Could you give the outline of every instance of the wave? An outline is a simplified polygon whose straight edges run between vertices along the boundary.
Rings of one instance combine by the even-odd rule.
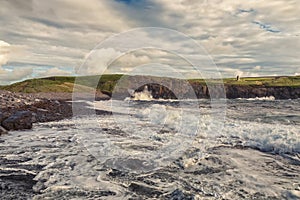
[[[134,90],[128,90],[129,93],[131,97],[124,100],[134,100],[145,101],[149,101],[153,100],[153,97],[151,93],[153,92],[149,91],[147,86],[145,86],[143,91],[139,92],[135,92]]]
[[[266,96],[264,97],[247,98],[236,98],[239,100],[244,100],[253,101],[257,100],[268,101],[272,101],[276,100],[274,96]]]

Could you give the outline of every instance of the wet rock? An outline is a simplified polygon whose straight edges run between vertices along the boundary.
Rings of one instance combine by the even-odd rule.
[[[32,123],[34,123],[38,122],[37,119],[37,114],[36,113],[32,113]]]
[[[0,135],[5,134],[9,133],[8,132],[6,129],[1,126],[0,127]]]
[[[9,133],[8,132],[6,129],[1,126],[0,127],[0,135],[5,134]]]
[[[1,123],[6,117],[1,111],[0,114],[0,125]]]
[[[175,190],[170,194],[169,199],[172,200],[194,200],[194,197],[190,195],[188,195],[182,192],[181,190],[177,189]]]
[[[9,199],[31,199],[34,195],[34,191],[33,193],[32,188],[35,183],[33,180],[34,175],[30,174],[20,174],[16,173],[18,174],[9,174],[1,176],[0,181],[0,199],[4,199],[2,200]]]
[[[32,127],[32,113],[29,111],[19,111],[17,112],[6,119],[2,122],[2,125],[5,129],[10,130],[14,130],[31,129]]]
[[[294,200],[299,199],[300,199],[300,191],[298,190],[289,190],[291,191],[287,191],[285,196],[286,196],[287,199],[296,199]]]
[[[94,191],[84,190],[80,188],[73,188],[69,186],[59,186],[57,187],[52,187],[51,189],[47,189],[47,192],[34,196],[34,199],[38,200],[51,199],[119,199],[113,197],[114,195],[115,197],[116,193],[112,191],[100,190]]]
[[[131,183],[129,186],[129,190],[135,192],[136,194],[143,195],[149,197],[158,197],[163,194],[162,193],[162,192],[154,188],[146,186],[147,185],[144,185],[136,183]]]

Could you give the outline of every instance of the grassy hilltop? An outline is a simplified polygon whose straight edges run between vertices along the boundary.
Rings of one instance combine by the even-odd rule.
[[[62,76],[42,78],[32,79],[27,80],[9,85],[5,86],[0,86],[0,89],[5,90],[16,92],[34,93],[41,92],[64,92],[71,93],[73,90],[75,79],[77,84],[84,89],[85,88],[90,87],[94,88],[93,83],[98,82],[97,89],[101,91],[108,92],[112,92],[114,88],[118,81],[123,75],[119,74],[111,74],[109,75],[102,75],[100,81],[99,78],[101,76],[90,76],[80,77],[76,79],[76,77],[66,77]],[[271,86],[275,87],[277,86],[296,87],[300,87],[300,76],[283,76],[279,77],[248,77],[242,78],[238,81],[234,78],[227,78],[223,80],[225,85],[239,85],[246,86],[244,85],[255,86]],[[192,79],[188,82],[194,83],[205,84],[205,80],[201,79]],[[161,79],[156,77],[152,78]]]
[[[75,79],[77,84],[84,88],[89,87],[96,87],[92,83],[98,82],[97,88],[102,91],[108,91],[108,92],[112,91],[114,86],[117,82],[122,76],[117,74],[115,75],[102,75],[99,81],[99,76],[92,76],[78,77],[80,78],[74,77],[59,76],[53,77],[41,78],[31,79],[5,86],[0,86],[0,89],[15,92],[35,93],[40,92],[65,92],[69,93],[73,92],[73,90]]]

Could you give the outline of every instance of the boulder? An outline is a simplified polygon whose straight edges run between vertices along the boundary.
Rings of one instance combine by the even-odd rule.
[[[3,121],[2,124],[3,127],[8,130],[14,130],[31,129],[32,127],[32,113],[29,111],[18,111]]]
[[[182,199],[187,200],[193,200],[195,199],[194,196],[190,195],[188,195],[182,192],[181,190],[177,189],[173,191],[170,195],[168,199],[173,200],[178,200]]]
[[[8,132],[6,129],[1,126],[0,127],[0,135],[5,134],[9,133]]]
[[[1,126],[1,122],[7,117],[1,112],[0,113],[0,124]]]

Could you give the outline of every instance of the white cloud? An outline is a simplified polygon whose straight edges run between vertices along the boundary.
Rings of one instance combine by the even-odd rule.
[[[1,85],[9,83],[13,81],[18,81],[30,76],[31,75],[33,71],[32,68],[24,67],[23,67],[19,69],[13,69],[11,70],[3,69],[3,65],[7,64],[10,58],[10,54],[12,47],[11,45],[6,42],[0,40],[0,83]]]
[[[120,72],[126,73],[131,71],[133,69],[129,67],[121,67],[120,70]]]
[[[31,77],[32,73],[33,73],[33,69],[30,67],[23,67],[19,69],[10,70],[12,71],[5,70],[1,71],[4,73],[0,73],[0,85],[2,85],[13,82],[23,80],[24,78],[28,78]]]
[[[261,70],[261,66],[258,65],[254,67],[253,70]]]
[[[87,53],[99,43],[113,34],[128,30],[132,28],[149,26],[171,28],[184,33],[190,36],[206,49],[223,72],[228,68],[251,73],[259,71],[259,75],[281,74],[292,75],[296,73],[300,64],[300,58],[298,54],[300,47],[300,26],[299,22],[300,0],[283,0],[271,1],[267,0],[253,1],[209,0],[170,0],[132,1],[125,3],[120,1],[102,0],[60,0],[46,1],[30,0],[25,3],[21,0],[2,0],[0,11],[0,31],[1,39],[9,43],[10,55],[0,52],[0,65],[19,63],[23,63],[23,68],[30,65],[44,65],[64,71],[63,67],[78,67]],[[146,63],[154,58],[171,66],[179,60],[171,56],[148,52],[142,56],[134,53],[137,58],[127,57],[129,65]],[[92,74],[107,66],[110,56],[118,55],[118,50],[115,52],[108,50],[102,61],[94,59],[88,61],[90,66],[84,72]],[[174,39],[173,45],[188,51],[187,47]],[[127,42],[128,44],[137,42],[138,38],[130,38]],[[182,71],[187,70],[181,62],[176,67],[181,67]],[[127,69],[127,65],[123,66],[119,65],[118,69]],[[232,72],[228,72],[225,76],[231,76]],[[13,69],[22,70],[20,66]],[[160,39],[163,44],[164,35]],[[263,66],[260,70],[255,66]],[[2,72],[7,70],[0,68]]]
[[[85,57],[84,63],[79,67],[77,68],[76,73],[79,75],[100,75],[104,73],[107,69],[110,64],[121,55],[121,52],[119,52],[112,48],[109,48],[105,49],[97,49],[93,50],[88,54]]]
[[[60,69],[61,68],[55,67],[53,68],[51,68],[43,72],[38,74],[39,77],[45,77],[54,76],[58,76],[71,75],[72,73],[68,71]]]
[[[237,76],[242,77],[256,77],[260,75],[256,73],[254,73],[248,70],[244,70],[229,68],[224,67],[220,69],[222,70],[221,71],[224,76],[235,77]]]
[[[3,65],[7,63],[8,61],[9,55],[10,49],[9,51],[10,44],[9,44],[5,42],[0,40],[0,71],[2,70],[1,67]]]

